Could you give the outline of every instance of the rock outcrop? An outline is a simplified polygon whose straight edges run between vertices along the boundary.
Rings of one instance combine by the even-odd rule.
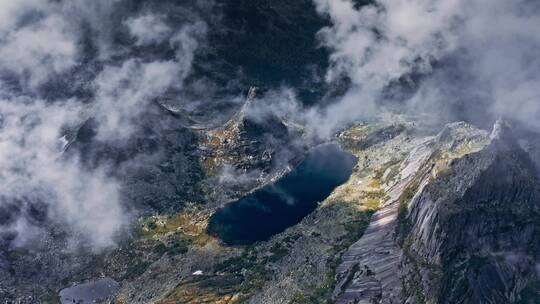
[[[355,125],[337,135],[335,141],[358,158],[358,162],[350,178],[299,223],[265,241],[248,246],[229,246],[210,236],[206,231],[208,219],[225,200],[213,199],[245,194],[256,187],[269,182],[287,168],[275,164],[282,146],[302,136],[301,130],[278,116],[251,117],[249,108],[256,99],[251,93],[244,108],[222,127],[199,130],[169,127],[178,119],[172,116],[171,123],[156,125],[166,135],[151,138],[165,144],[175,162],[159,162],[158,169],[169,175],[163,182],[179,174],[193,174],[202,180],[190,179],[197,186],[187,185],[185,189],[198,192],[202,202],[187,203],[178,214],[160,214],[142,220],[140,235],[129,244],[99,258],[100,266],[80,272],[76,281],[83,282],[99,275],[109,276],[121,284],[117,301],[125,303],[241,303],[265,304],[336,303],[342,304],[499,303],[528,304],[540,294],[539,264],[540,258],[540,208],[539,141],[522,136],[500,120],[490,133],[464,123],[452,123],[436,134],[431,134],[419,123],[384,123]],[[0,286],[0,297],[19,299],[23,291],[11,292],[10,269],[0,263],[0,276],[7,279]],[[242,187],[221,183],[219,169],[227,165],[240,173],[259,172],[255,175],[235,176]],[[91,258],[66,260],[66,264],[90,265]],[[62,282],[51,282],[39,288],[50,290],[68,285]],[[176,136],[182,136],[188,145],[185,149],[175,148]],[[66,150],[85,148],[84,136]],[[52,277],[73,277],[72,269],[52,274]],[[37,256],[42,261],[54,261],[59,258]],[[134,144],[144,150],[152,146]],[[196,197],[184,191],[186,199]],[[302,155],[302,146],[293,154]]]
[[[221,183],[225,183],[230,188],[243,192],[263,184],[273,178],[281,175],[287,171],[291,163],[298,163],[306,148],[303,143],[299,140],[302,135],[302,130],[293,124],[289,124],[286,118],[275,113],[269,108],[257,104],[257,87],[251,87],[247,95],[246,102],[237,113],[221,126],[202,132],[203,140],[200,146],[203,164],[210,175],[218,175]]]
[[[527,300],[538,288],[537,266],[539,255],[538,232],[540,228],[540,185],[537,166],[533,158],[534,147],[517,140],[508,124],[498,120],[490,134],[463,123],[450,124],[438,135],[425,140],[411,150],[401,149],[407,155],[399,164],[395,180],[385,185],[386,201],[373,217],[369,227],[360,239],[343,254],[341,264],[337,269],[337,283],[332,294],[334,303],[516,303]]]
[[[404,219],[409,227],[404,236],[403,280],[408,287],[406,295],[409,302],[446,303],[515,303],[522,298],[521,291],[536,278],[536,267],[539,251],[538,232],[540,228],[540,186],[537,169],[529,155],[518,144],[509,127],[500,120],[495,126],[489,138],[489,143],[482,150],[457,159],[451,163],[446,171],[427,185],[408,206],[409,213]]]

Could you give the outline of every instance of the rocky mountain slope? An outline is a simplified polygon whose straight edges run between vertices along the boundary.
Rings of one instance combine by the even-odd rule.
[[[426,140],[410,150],[398,166],[396,180],[386,185],[387,198],[374,216],[366,232],[342,257],[342,264],[337,268],[338,282],[331,298],[337,303],[512,303],[531,301],[531,290],[537,289],[537,247],[534,235],[539,227],[538,216],[538,170],[528,154],[521,148],[509,127],[500,120],[489,134],[462,123],[449,125],[437,136]]]
[[[171,122],[161,121],[159,127],[172,132],[189,132],[193,140],[179,156],[188,159],[178,164],[178,173],[198,174],[200,181],[192,180],[194,186],[184,185],[183,197],[174,210],[142,215],[133,237],[117,249],[94,256],[82,255],[66,259],[63,254],[37,255],[41,265],[52,265],[62,261],[66,267],[43,278],[41,287],[29,285],[10,290],[6,286],[17,286],[35,276],[36,269],[24,265],[25,255],[11,253],[12,269],[25,270],[17,273],[2,272],[3,297],[25,303],[57,303],[56,294],[61,288],[102,277],[112,278],[119,283],[116,303],[535,303],[539,292],[538,263],[539,196],[538,145],[534,138],[514,131],[504,121],[497,122],[490,133],[464,123],[452,123],[436,134],[427,126],[394,117],[391,123],[356,124],[337,134],[334,141],[359,159],[350,178],[299,223],[265,241],[246,246],[229,246],[207,233],[208,220],[220,206],[278,178],[295,166],[300,160],[291,157],[276,163],[283,145],[302,138],[302,129],[287,122],[285,118],[271,115],[255,119],[249,115],[249,108],[258,100],[253,90],[245,106],[222,126],[207,129],[171,128],[179,118],[171,114]],[[166,174],[175,174],[162,161],[175,158],[165,149],[155,168],[140,168],[139,174],[157,169]],[[81,128],[78,140],[69,149],[86,149],[88,143]],[[145,192],[143,185],[153,183],[124,171],[138,183],[141,193]],[[309,147],[299,145],[291,155],[300,155]],[[153,146],[134,140],[134,146],[144,149]],[[121,150],[110,151],[102,147],[108,156],[121,155]],[[48,245],[61,246],[60,239],[52,237]],[[233,175],[233,182],[222,178]],[[168,137],[154,137],[159,142]]]
[[[0,73],[0,303],[231,304],[407,304],[540,303],[540,137],[538,131],[537,78],[539,38],[529,28],[537,28],[539,6],[528,0],[515,4],[500,3],[485,11],[485,1],[466,1],[278,0],[115,0],[85,1],[29,0],[0,2]],[[492,123],[499,114],[509,120]]]
[[[298,224],[268,240],[249,246],[227,246],[206,236],[207,241],[191,249],[172,267],[173,257],[166,255],[154,263],[152,271],[135,280],[147,288],[123,288],[120,298],[128,302],[145,303],[151,301],[162,303],[471,303],[534,303],[538,280],[535,232],[538,227],[538,172],[534,163],[505,123],[497,122],[491,134],[464,123],[452,123],[435,135],[429,135],[423,126],[407,123],[356,125],[337,135],[336,141],[360,159],[349,181],[336,189],[315,211]],[[149,274],[171,273],[171,268],[180,267],[171,282],[180,282],[167,292],[161,291],[148,298],[139,295],[148,293]],[[197,269],[205,269],[201,275],[190,274]],[[204,228],[197,233],[197,238],[205,235]],[[195,257],[203,255],[204,261]],[[201,217],[203,227],[206,220]]]

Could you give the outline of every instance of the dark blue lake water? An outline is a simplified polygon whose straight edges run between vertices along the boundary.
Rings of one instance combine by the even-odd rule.
[[[266,240],[273,235],[282,232],[287,228],[300,222],[303,218],[316,209],[319,203],[328,197],[335,188],[348,180],[357,161],[356,157],[342,150],[336,144],[326,144],[314,148],[300,165],[291,172],[273,184],[269,185],[258,190],[237,201],[231,203],[216,212],[209,221],[209,233],[218,237],[226,243],[233,245],[244,245]]]

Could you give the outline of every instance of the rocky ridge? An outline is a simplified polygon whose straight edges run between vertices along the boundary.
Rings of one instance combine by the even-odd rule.
[[[397,170],[398,178],[385,186],[386,199],[375,215],[363,236],[343,254],[341,264],[337,269],[337,284],[331,296],[335,303],[515,303],[525,299],[531,288],[537,288],[536,262],[538,258],[536,241],[533,236],[539,227],[538,170],[529,154],[521,148],[510,127],[502,121],[498,121],[490,134],[462,123],[451,124],[435,137],[427,138],[409,151]]]
[[[279,170],[272,169],[274,152],[265,161],[263,151],[275,151],[280,148],[250,133],[250,117],[241,111],[223,126],[206,130],[191,130],[201,150],[190,149],[190,157],[200,156],[203,179],[200,186],[203,201],[182,201],[179,213],[156,215],[142,218],[137,236],[118,249],[95,258],[93,269],[83,269],[76,278],[81,282],[100,276],[111,277],[121,284],[117,303],[319,303],[504,303],[524,303],[540,291],[536,269],[539,245],[535,238],[538,228],[539,175],[537,170],[538,152],[536,142],[518,136],[504,122],[498,122],[490,134],[465,123],[451,123],[436,135],[426,131],[426,126],[408,122],[395,123],[356,124],[336,135],[334,140],[357,157],[358,162],[351,177],[299,223],[265,241],[249,246],[228,246],[206,233],[209,218],[221,204],[269,182],[291,168],[276,166]],[[251,183],[239,188],[224,184],[219,189],[221,169],[228,164],[243,173]],[[270,124],[259,125],[263,135],[269,126],[284,125],[287,131],[279,140],[288,141],[302,134],[300,130],[290,132],[286,123],[279,119]],[[46,286],[67,286],[68,282],[51,282]],[[249,148],[258,152],[249,157]],[[257,175],[244,174],[254,171]]]
[[[141,289],[125,289],[121,293],[131,303],[155,302],[160,303],[319,303],[375,303],[518,303],[537,291],[536,255],[533,235],[537,228],[536,211],[538,176],[534,163],[505,124],[498,121],[491,134],[464,123],[449,124],[438,134],[425,133],[425,126],[409,123],[358,124],[338,134],[335,141],[358,157],[358,163],[349,181],[337,188],[317,209],[298,224],[264,242],[249,246],[229,247],[215,240],[190,248],[188,252],[177,257],[165,255],[136,281],[147,285],[151,275],[168,274],[169,292],[156,290],[153,297],[138,301]],[[190,274],[198,268],[204,269],[204,275],[197,276]],[[499,202],[490,204],[486,198],[494,195]],[[519,204],[505,204],[507,200],[524,202]],[[178,268],[177,275],[170,274],[170,268]],[[204,261],[197,258],[204,251]]]

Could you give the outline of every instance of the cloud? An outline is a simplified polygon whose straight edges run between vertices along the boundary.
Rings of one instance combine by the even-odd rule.
[[[137,118],[147,110],[148,103],[165,92],[177,79],[179,68],[174,61],[158,61],[145,63],[135,59],[126,60],[120,67],[112,66],[107,67],[98,76],[95,82],[96,100],[94,111],[94,116],[98,122],[98,139],[103,142],[127,139],[136,130]]]
[[[180,83],[184,81],[191,71],[194,58],[195,52],[200,46],[200,42],[207,33],[207,24],[201,21],[198,21],[184,26],[171,38],[170,43],[172,47],[176,49],[176,59],[181,68]]]
[[[183,26],[170,38],[170,44],[176,51],[175,59],[169,60],[158,60],[146,62],[136,58],[131,58],[123,62],[121,66],[106,66],[101,73],[97,76],[94,84],[96,95],[94,107],[94,116],[99,124],[98,139],[102,141],[113,141],[126,139],[136,131],[137,119],[145,113],[149,104],[159,97],[164,95],[169,89],[182,90],[185,80],[191,72],[195,53],[199,45],[198,40],[206,34],[206,25],[200,22]]]
[[[230,188],[234,187],[243,186],[251,183],[261,177],[263,173],[259,170],[254,170],[246,172],[239,170],[228,164],[224,164],[220,171],[218,175],[218,182],[222,185],[224,185]]]
[[[47,1],[43,0],[22,0],[18,1],[0,1],[0,31],[3,35],[8,32],[14,29],[21,18],[26,14],[34,12],[42,12],[47,10],[48,6]]]
[[[13,30],[9,30],[9,26],[16,26],[16,21],[12,19],[3,22],[0,32],[2,32],[2,44],[0,47],[0,66],[3,71],[7,70],[19,76],[23,85],[34,88],[45,81],[51,74],[63,72],[74,66],[76,59],[76,42],[72,32],[68,30],[69,24],[59,16],[52,14],[48,16],[35,21],[26,26]],[[22,8],[11,5],[7,8],[8,13],[25,15],[21,12]],[[18,5],[25,7],[26,2],[24,2]]]
[[[23,0],[0,2],[0,238],[8,236],[12,246],[30,246],[35,238],[47,233],[51,226],[63,229],[75,245],[88,245],[97,251],[114,245],[120,234],[129,224],[131,217],[122,193],[122,182],[109,173],[115,169],[104,165],[92,167],[78,159],[77,153],[64,153],[74,131],[90,117],[96,122],[96,140],[111,146],[118,145],[138,132],[140,119],[157,100],[170,90],[183,91],[185,79],[191,74],[194,57],[206,32],[206,25],[194,15],[193,20],[173,29],[162,22],[160,14],[131,12],[119,5],[120,1],[98,0],[89,2],[80,0],[70,1]],[[126,50],[142,44],[163,42],[173,51],[174,57],[147,56]],[[135,39],[131,45],[115,46],[116,39],[124,33],[130,33]],[[66,96],[56,97],[55,90],[71,92],[65,87],[81,85],[87,93],[81,94],[76,90]],[[43,95],[44,88],[53,93]]]
[[[473,120],[488,120],[500,115],[533,126],[538,126],[540,120],[539,99],[538,53],[540,41],[536,28],[540,25],[539,4],[533,1],[443,0],[380,0],[356,10],[351,0],[314,0],[319,12],[330,17],[333,26],[322,29],[319,37],[322,44],[332,50],[326,81],[331,82],[344,75],[351,80],[351,87],[344,97],[326,109],[318,109],[312,114],[316,131],[325,136],[355,119],[368,119],[388,110],[388,105],[393,103],[394,109],[415,114],[428,114],[439,117],[445,121],[466,118]],[[405,81],[404,86],[418,87],[418,92],[411,97],[406,94],[398,95],[388,103],[384,94],[390,86]]]
[[[281,87],[281,88],[269,91],[260,98],[248,99],[242,110],[246,116],[260,123],[266,121],[270,118],[275,117],[284,122],[299,120],[303,118],[297,114],[301,112],[300,104],[293,89],[288,87]]]
[[[0,169],[1,207],[8,205],[15,209],[2,211],[2,216],[17,216],[11,220],[0,223],[0,231],[14,233],[17,237],[14,245],[24,245],[34,237],[39,236],[39,228],[50,223],[62,226],[66,225],[73,234],[86,240],[97,249],[113,245],[115,234],[126,223],[127,215],[123,212],[119,202],[118,183],[105,175],[101,169],[90,171],[84,170],[75,159],[62,158],[59,137],[60,131],[65,124],[71,122],[76,115],[78,107],[70,102],[64,102],[54,105],[48,105],[43,101],[15,98],[0,101],[1,130],[0,135]]]
[[[141,46],[161,43],[171,36],[172,30],[167,24],[162,21],[163,16],[159,16],[151,14],[146,14],[134,18],[130,18],[125,22],[129,29],[131,34],[137,39],[137,45]]]

